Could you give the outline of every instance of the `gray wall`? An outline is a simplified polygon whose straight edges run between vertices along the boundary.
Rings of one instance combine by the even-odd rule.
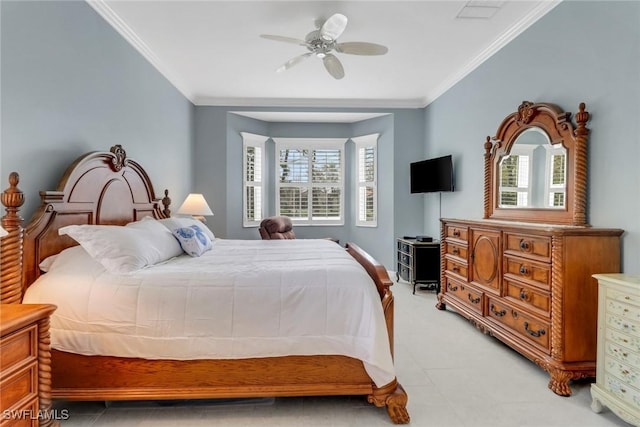
[[[381,225],[377,229],[317,228],[308,237],[332,235],[357,242],[392,269],[394,236],[439,233],[439,217],[481,218],[482,214],[482,146],[487,135],[493,135],[500,121],[524,100],[554,102],[573,112],[583,100],[592,114],[589,154],[589,219],[592,225],[623,228],[624,271],[640,273],[640,222],[636,218],[640,208],[639,133],[640,100],[640,2],[564,2],[425,109],[351,109],[344,112],[384,112],[392,115],[377,121],[352,125],[348,132],[338,127],[331,131],[347,137],[379,130],[382,134],[380,176],[383,196],[380,200]],[[170,189],[175,208],[192,191],[204,193],[215,214],[207,223],[220,237],[256,238],[257,230],[241,228],[241,193],[239,185],[241,148],[238,131],[298,137],[313,128],[299,125],[265,123],[229,114],[237,108],[219,107],[194,107],[85,2],[20,2],[3,0],[0,5],[2,127],[0,133],[0,176],[6,188],[6,175],[14,170],[22,173],[21,187],[28,197],[22,216],[29,217],[38,205],[37,191],[55,187],[65,165],[88,150],[107,150],[112,144],[122,144],[132,158],[139,159],[151,176],[159,195],[165,187]],[[456,192],[415,196],[409,193],[409,162],[452,153],[456,172]],[[245,108],[245,110],[274,111],[289,110],[281,108]],[[337,111],[333,109],[305,108],[292,111]]]
[[[481,218],[483,213],[483,144],[486,136],[493,136],[503,118],[515,110],[523,100],[554,103],[574,113],[583,100],[592,116],[588,126],[591,130],[588,152],[589,170],[588,206],[589,220],[592,226],[621,228],[625,230],[623,237],[623,271],[632,274],[640,274],[640,169],[638,165],[640,158],[640,102],[640,2],[570,2],[563,2],[428,107],[425,111],[425,150],[430,154],[452,153],[454,157],[457,192],[442,194],[442,217]],[[425,232],[438,233],[438,213],[425,203]]]
[[[80,1],[61,2],[53,1],[33,2],[1,1],[1,42],[1,149],[0,176],[2,190],[8,186],[7,175],[14,170],[21,174],[20,186],[27,199],[21,215],[28,220],[39,204],[38,190],[54,190],[66,166],[79,156],[89,151],[108,151],[113,144],[122,144],[130,158],[138,160],[146,169],[155,185],[156,196],[162,196],[164,188],[170,189],[175,208],[191,190],[192,178],[191,174],[194,106],[88,5]]]
[[[334,237],[343,242],[352,241],[365,249],[388,268],[394,269],[394,236],[400,234],[418,234],[422,229],[423,208],[420,197],[409,193],[408,162],[423,158],[423,109],[367,110],[363,112],[389,113],[388,115],[354,123],[298,123],[264,122],[234,113],[248,110],[244,108],[196,106],[194,159],[199,163],[194,164],[194,187],[205,195],[215,214],[207,223],[217,236],[226,238],[259,239],[257,228],[243,228],[242,223],[242,138],[239,132],[247,132],[273,137],[340,137],[347,138],[380,132],[378,166],[378,209],[379,219],[377,228],[355,227],[353,213],[345,210],[345,226],[309,226],[296,228],[296,235],[302,238],[315,238]],[[362,110],[256,108],[255,108],[250,111],[301,111],[362,112]],[[350,185],[353,179],[348,169],[345,178],[345,200],[350,200],[353,190]],[[349,142],[346,148],[348,162],[353,152],[353,144]],[[273,214],[275,207],[270,204],[267,214]],[[267,142],[267,153],[272,152],[271,142]],[[276,198],[272,191],[269,198]]]

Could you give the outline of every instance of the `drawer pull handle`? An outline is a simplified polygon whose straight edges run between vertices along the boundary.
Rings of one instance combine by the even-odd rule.
[[[458,290],[458,287],[456,286],[452,286],[451,283],[447,283],[447,289],[450,291],[454,292]]]
[[[468,298],[470,302],[474,304],[478,304],[479,303],[481,299],[480,297],[474,298],[472,296],[469,292],[468,294]]]
[[[521,289],[520,292],[519,297],[524,301],[529,301],[530,299],[530,295],[525,291],[527,290]]]
[[[546,333],[544,329],[540,329],[537,331],[536,331],[529,329],[529,325],[528,322],[525,321],[523,324],[526,332],[530,334],[531,336],[535,337],[539,337],[546,334],[544,333]]]
[[[453,268],[452,266],[452,271],[456,273],[459,273],[460,272],[460,268],[458,266],[454,266]]]
[[[519,245],[520,249],[524,251],[529,251],[531,246],[529,242],[523,239],[521,241],[520,239]]]
[[[494,304],[491,304],[490,307],[491,312],[495,315],[495,316],[500,317],[504,316],[506,314],[506,310],[502,310],[498,311],[496,310]]]
[[[454,229],[453,234],[454,237],[460,237],[460,231],[456,229]]]
[[[529,274],[529,270],[525,265],[521,265],[519,269],[519,273],[522,275],[527,275]]]
[[[452,250],[452,254],[457,255],[460,253],[459,249],[456,247],[455,246]]]

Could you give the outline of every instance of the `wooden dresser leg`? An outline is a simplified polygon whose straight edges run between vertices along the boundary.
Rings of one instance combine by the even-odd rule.
[[[555,393],[562,396],[570,396],[572,393],[569,383],[573,379],[574,375],[571,371],[567,371],[556,369],[551,368],[547,370],[551,377],[547,388],[551,389]]]
[[[380,407],[386,406],[387,411],[391,420],[395,424],[407,424],[411,421],[406,407],[408,400],[407,394],[401,385],[395,381],[393,382],[381,388],[375,388],[372,394],[368,396],[368,402]]]

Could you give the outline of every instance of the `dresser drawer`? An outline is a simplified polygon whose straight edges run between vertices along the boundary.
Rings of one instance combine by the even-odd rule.
[[[505,297],[520,305],[526,309],[548,318],[550,317],[551,303],[550,294],[537,288],[528,286],[522,283],[505,279],[503,283],[505,288]]]
[[[551,252],[551,238],[544,236],[537,236],[515,233],[505,232],[505,252],[509,252],[528,257],[537,258],[542,261],[550,262]]]
[[[519,336],[530,342],[534,343],[548,352],[550,345],[550,324],[536,319],[517,309],[511,307],[494,298],[488,297],[488,310],[487,315],[496,321],[517,332]]]
[[[446,284],[445,289],[446,293],[453,296],[467,306],[479,314],[482,314],[483,301],[482,298],[482,293],[466,285],[454,280],[447,276],[445,279]]]
[[[628,348],[633,351],[640,352],[640,337],[636,336],[631,336],[617,331],[606,327],[605,334],[605,339],[614,343]]]
[[[466,263],[460,262],[456,260],[446,257],[445,260],[445,269],[446,271],[459,276],[465,280],[467,279],[468,275],[468,268]]]
[[[606,298],[613,300],[623,302],[640,307],[640,295],[632,294],[628,292],[623,292],[613,288],[607,287],[606,290]]]
[[[468,248],[464,245],[449,242],[445,242],[445,254],[459,258],[466,262],[468,259]]]
[[[505,256],[504,261],[504,274],[513,276],[515,278],[526,281],[531,284],[539,287],[543,289],[550,289],[551,267],[549,264],[538,263],[524,258],[508,256]]]
[[[605,302],[606,309],[607,313],[618,316],[625,319],[640,323],[640,307],[639,307],[615,300],[607,298]]]
[[[412,247],[411,245],[403,241],[398,240],[397,243],[397,250],[404,253],[409,254],[411,253]]]
[[[605,362],[604,364],[606,372],[618,378],[623,382],[632,386],[637,389],[640,389],[640,371],[630,366],[620,362],[612,358],[605,358]]]
[[[401,252],[397,252],[397,261],[407,266],[411,266],[412,264],[412,258],[409,254]]]
[[[32,364],[4,378],[0,382],[0,388],[2,391],[0,394],[0,408],[12,408],[22,401],[36,397],[38,392],[37,385],[37,363],[33,362]]]
[[[640,333],[640,325],[618,316],[614,315],[610,313],[606,313],[606,319],[605,319],[607,327],[620,331],[636,335]]]
[[[11,409],[12,412],[4,413],[1,418],[0,427],[36,427],[39,425],[38,414],[38,401],[35,398],[26,405],[15,409]]]
[[[36,359],[37,355],[37,330],[35,325],[28,327],[3,337],[0,341],[0,365],[1,377],[10,373],[20,364],[24,364]]]
[[[635,366],[640,366],[640,355],[626,348],[611,342],[607,341],[604,346],[605,354],[605,360],[612,358],[618,361]]]
[[[397,264],[397,272],[399,277],[406,281],[412,281],[412,277],[411,270],[410,268],[402,264]]]
[[[448,224],[445,227],[445,237],[448,238],[460,240],[464,241],[468,241],[468,227],[458,225]]]
[[[630,386],[623,381],[610,374],[604,374],[604,388],[619,399],[637,410],[640,409],[640,391],[631,386]]]

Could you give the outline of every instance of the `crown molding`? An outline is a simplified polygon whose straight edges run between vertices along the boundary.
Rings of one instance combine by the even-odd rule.
[[[423,107],[425,107],[438,98],[472,72],[497,52],[513,40],[538,20],[560,4],[564,0],[548,0],[540,3],[529,13],[505,31],[490,45],[478,55],[470,61],[456,73],[446,80],[431,93],[426,96]]]
[[[167,66],[158,57],[153,51],[121,17],[103,0],[85,0],[92,8],[126,40],[159,72],[180,92],[190,101],[193,103],[193,95],[186,84]]]
[[[410,108],[423,108],[425,105],[425,98],[397,99],[339,99],[317,98],[240,98],[200,97],[196,97],[194,103],[197,106],[220,106],[243,107],[286,107],[290,108],[301,107],[328,108]]]
[[[300,107],[335,108],[424,108],[445,93],[544,15],[560,4],[563,0],[549,0],[539,3],[531,12],[505,31],[488,47],[430,93],[413,98],[405,99],[334,99],[312,98],[305,99],[297,98],[245,98],[198,96],[188,89],[188,85],[163,63],[147,44],[124,21],[104,0],[84,0],[101,16],[168,80],[174,87],[196,106],[268,107]]]

